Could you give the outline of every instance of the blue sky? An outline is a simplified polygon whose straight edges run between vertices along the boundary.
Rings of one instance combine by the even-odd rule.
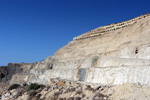
[[[51,55],[58,49],[64,46],[76,36],[77,36],[98,27],[113,23],[122,21],[127,20],[145,13],[150,12],[150,0],[0,0],[0,66],[6,65],[11,62],[12,63],[19,63],[23,62],[28,63],[37,62]]]

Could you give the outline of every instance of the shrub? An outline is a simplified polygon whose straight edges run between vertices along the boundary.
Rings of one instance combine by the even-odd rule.
[[[41,94],[39,94],[36,96],[36,100],[40,100]]]
[[[36,90],[40,88],[40,87],[41,86],[36,83],[31,83],[31,84],[27,86],[27,91],[34,90]]]
[[[21,85],[18,84],[14,84],[12,85],[7,89],[9,90],[16,89]]]

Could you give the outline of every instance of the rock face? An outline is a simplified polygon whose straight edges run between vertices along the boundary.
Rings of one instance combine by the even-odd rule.
[[[0,67],[0,95],[6,91],[8,90],[6,89],[10,86],[8,85],[15,84],[21,84],[26,83],[26,82],[25,78],[29,76],[30,72],[30,68],[34,65],[31,63],[9,63],[8,66],[4,66]]]
[[[85,83],[96,84],[111,85],[127,83],[137,83],[150,85],[150,42],[150,14],[148,13],[130,20],[119,23],[109,25],[97,28],[74,38],[73,40],[63,47],[56,51],[54,55],[48,57],[44,60],[37,63],[30,71],[30,76],[25,78],[30,82],[36,82],[42,84],[48,84],[51,78],[58,78],[70,80],[75,81],[80,81]]]
[[[22,81],[19,82],[19,80],[24,80],[23,76],[26,76],[30,74],[30,70],[29,69],[34,65],[31,63],[9,63],[8,66],[0,67],[0,82],[8,83],[12,84],[19,83]]]

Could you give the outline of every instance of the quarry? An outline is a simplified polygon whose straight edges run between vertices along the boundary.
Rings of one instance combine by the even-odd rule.
[[[1,99],[4,100],[150,100],[150,36],[150,12],[132,19],[117,23],[110,24],[105,26],[102,26],[73,38],[73,40],[55,52],[53,56],[49,56],[43,60],[35,63],[9,63],[8,66],[0,67],[0,75]],[[37,99],[29,97],[28,93],[24,91],[21,95],[18,96],[19,92],[24,90],[25,86],[24,84],[36,83],[47,87],[42,87],[42,89],[37,91],[35,95],[41,94],[41,98]],[[19,84],[22,86],[20,89],[16,90],[7,91],[7,87],[14,84]],[[12,96],[13,92],[17,94],[14,96]]]

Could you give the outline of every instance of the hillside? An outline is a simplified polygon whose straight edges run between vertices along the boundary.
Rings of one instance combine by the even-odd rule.
[[[105,26],[102,26],[76,37],[66,45],[55,52],[53,56],[50,56],[43,60],[39,62],[32,64],[24,63],[18,64],[12,63],[5,67],[0,67],[0,80],[1,94],[2,100],[29,100],[33,99],[34,100],[36,95],[40,94],[42,100],[82,100],[135,100],[149,100],[150,96],[149,92],[150,80],[150,30],[150,13],[148,13],[129,20],[117,23],[110,24]],[[36,83],[41,85],[40,89],[34,91],[35,95],[31,96],[29,92],[24,90],[32,83]],[[8,87],[14,84],[20,84],[19,90],[15,89],[11,91],[7,91]],[[17,95],[18,91],[22,91],[20,95]],[[16,95],[15,96],[11,95],[15,91]]]

